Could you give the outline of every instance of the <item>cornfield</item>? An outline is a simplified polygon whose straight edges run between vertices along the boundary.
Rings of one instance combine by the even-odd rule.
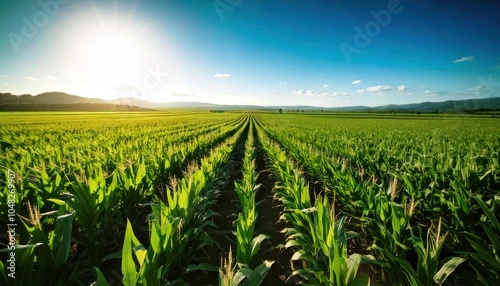
[[[306,285],[496,285],[500,278],[500,166],[499,161],[500,133],[498,119],[474,116],[348,114],[192,113],[1,113],[1,164],[2,171],[0,199],[0,285],[273,285],[278,279],[281,284]],[[7,260],[15,255],[15,278],[10,277]],[[269,216],[271,206],[279,211],[280,217]],[[7,230],[15,220],[15,236]],[[15,188],[15,202],[9,194],[12,184]],[[222,198],[229,198],[231,205],[221,205]],[[14,241],[14,250],[7,246]],[[273,185],[262,184],[269,179]]]

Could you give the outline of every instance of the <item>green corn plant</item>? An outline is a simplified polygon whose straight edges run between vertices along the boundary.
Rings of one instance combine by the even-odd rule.
[[[37,243],[33,244],[28,244],[16,245],[14,250],[16,262],[15,279],[14,285],[35,285],[33,277],[33,272],[35,271],[36,265],[35,267],[37,253],[36,252],[36,248],[43,245],[43,243]],[[7,277],[8,273],[12,273],[5,270],[9,268],[9,264],[6,260],[5,265],[0,265],[0,272],[2,277],[0,280],[5,279],[5,285],[11,285],[13,277]],[[7,252],[7,248],[0,250],[0,253]],[[41,281],[47,281],[46,279]]]
[[[55,220],[55,226],[53,230],[49,231],[44,230],[41,222],[41,218],[52,213],[47,213],[41,214],[36,206],[34,208],[28,203],[29,218],[22,217],[22,224],[30,238],[23,239],[28,244],[16,244],[14,251],[16,255],[16,285],[32,285],[33,282],[46,284],[61,285],[61,273],[63,266],[68,260],[70,253],[74,213],[58,216]],[[0,251],[1,252],[6,252],[10,249],[7,248]]]
[[[79,181],[73,184],[73,197],[69,203],[70,207],[75,211],[75,219],[76,223],[80,228],[80,232],[73,235],[77,242],[85,245],[85,255],[90,266],[99,266],[100,262],[108,253],[108,246],[113,243],[113,239],[117,239],[114,228],[119,222],[121,218],[116,217],[115,207],[119,200],[120,193],[117,189],[118,181],[117,174],[113,173],[110,184],[106,181],[102,168],[98,166],[89,166],[91,176],[85,181]]]
[[[243,272],[246,278],[243,282],[244,285],[257,285],[258,280],[263,281],[273,263],[271,261],[267,261],[257,266],[255,265],[256,257],[259,252],[261,243],[269,237],[263,234],[255,235],[254,231],[258,216],[256,208],[255,195],[259,187],[256,183],[259,174],[255,170],[254,152],[253,145],[253,118],[249,126],[248,137],[245,144],[245,155],[242,168],[243,180],[240,182],[235,182],[235,190],[240,200],[242,211],[235,222],[236,226],[236,255],[239,272]],[[258,276],[259,272],[263,277]]]
[[[405,261],[410,243],[409,238],[411,237],[409,232],[410,228],[410,220],[417,204],[414,198],[401,204],[389,200],[385,194],[378,193],[377,207],[379,215],[372,218],[364,218],[372,228],[372,234],[374,238],[374,244],[368,249],[377,251],[380,256],[385,263],[383,270],[389,274],[395,281],[395,283],[400,283],[405,279],[401,267],[401,261]],[[395,256],[398,260],[393,259]]]
[[[203,241],[194,248],[188,247],[192,241],[203,235],[205,227],[211,225],[210,217],[205,214],[200,215],[200,206],[203,202],[201,191],[204,181],[203,172],[197,171],[186,180],[179,182],[175,189],[167,192],[167,204],[160,202],[152,205],[152,214],[150,218],[150,247],[146,250],[134,235],[130,222],[128,222],[122,254],[122,272],[124,276],[123,281],[124,285],[161,285],[161,281],[174,281],[173,275],[179,275],[181,266],[188,257],[192,257],[193,253],[209,241]]]
[[[422,239],[422,229],[418,226],[419,236],[415,236],[412,230],[410,240],[413,245],[418,258],[417,270],[405,259],[397,257],[388,250],[375,245],[371,247],[384,253],[384,256],[389,260],[391,264],[398,264],[402,276],[392,275],[397,278],[395,282],[413,286],[436,285],[442,285],[448,277],[465,259],[458,257],[448,257],[440,261],[440,256],[447,234],[441,234],[441,218],[435,232],[429,227],[425,243]],[[442,266],[438,267],[441,261]]]
[[[61,176],[61,169],[49,169],[43,165],[40,169],[33,169],[33,175],[40,179],[36,182],[28,182],[29,189],[34,190],[35,194],[29,197],[37,197],[37,205],[43,208],[44,204],[49,198],[53,198],[58,196],[60,192],[64,191],[64,186],[66,182],[64,176]]]
[[[303,262],[304,267],[293,272],[290,277],[299,275],[306,280],[303,284],[308,285],[369,285],[369,277],[362,273],[358,273],[358,266],[369,261],[374,261],[374,257],[355,254],[347,256],[347,240],[352,237],[353,233],[347,233],[344,228],[345,216],[337,222],[334,213],[334,208],[330,208],[330,203],[327,197],[317,197],[315,207],[311,207],[310,197],[308,187],[299,171],[293,168],[282,151],[278,148],[272,148],[272,142],[261,132],[257,132],[269,156],[274,162],[274,172],[283,186],[277,189],[277,196],[285,207],[283,218],[294,226],[284,230],[287,236],[286,248],[298,248],[291,260],[299,260]]]
[[[414,236],[413,232],[411,241],[418,256],[417,276],[422,285],[431,285],[434,283],[441,285],[446,279],[465,259],[458,257],[452,257],[446,258],[443,266],[439,269],[439,264],[440,254],[447,236],[447,233],[443,234],[441,232],[441,217],[438,223],[437,230],[434,232],[429,228],[425,245],[422,239],[422,232],[421,228],[418,228],[419,233],[419,237]]]
[[[245,278],[242,272],[237,270],[237,264],[233,262],[235,261],[232,255],[232,251],[231,246],[227,258],[221,258],[221,268],[219,269],[218,282],[219,286],[236,286],[240,285]]]
[[[153,184],[152,179],[147,172],[146,165],[143,159],[140,162],[131,164],[127,167],[119,174],[118,179],[117,186],[124,186],[120,191],[121,194],[119,200],[125,210],[124,216],[129,217],[136,217],[137,215],[135,205],[144,198],[148,198],[152,194]]]
[[[369,262],[373,262],[374,258],[370,256],[358,254],[347,255],[347,241],[356,235],[356,234],[345,231],[345,225],[346,217],[344,216],[337,221],[334,213],[334,208],[330,206],[329,200],[320,196],[316,201],[315,211],[311,212],[312,218],[308,220],[309,225],[305,227],[307,232],[290,231],[286,247],[299,247],[299,250],[293,255],[292,260],[299,260],[303,261],[305,267],[294,271],[290,276],[300,275],[307,279],[305,285],[370,285],[370,280],[368,275],[358,271],[360,265]]]
[[[474,195],[470,197],[477,202],[483,211],[485,215],[483,219],[477,222],[477,225],[481,227],[484,231],[485,235],[481,236],[475,233],[467,231],[462,232],[461,234],[468,242],[475,252],[467,251],[469,252],[459,251],[457,252],[471,258],[470,267],[474,270],[477,280],[486,285],[492,285],[496,283],[500,277],[500,223],[494,211],[495,203],[499,200],[496,195],[495,200],[491,200],[491,208],[485,203],[479,195]]]
[[[166,203],[163,202],[156,197],[151,205],[152,213],[149,217],[149,226],[150,246],[146,249],[137,239],[129,221],[127,226],[122,254],[122,262],[123,284],[127,286],[132,285],[161,285],[166,282],[173,283],[182,282],[181,275],[187,271],[186,266],[202,247],[216,243],[206,235],[206,228],[215,226],[211,219],[215,214],[211,209],[218,191],[212,188],[217,178],[217,173],[227,161],[231,149],[244,129],[243,127],[233,137],[213,150],[211,156],[202,160],[198,169],[195,165],[189,166],[184,178],[174,183],[165,193]],[[203,270],[208,268],[204,266],[197,268]]]
[[[245,278],[239,285],[246,286],[257,286],[261,284],[264,280],[268,274],[274,262],[274,261],[265,260],[265,261],[256,267],[252,269],[246,265],[239,265],[239,272],[243,274]]]
[[[230,247],[227,259],[222,257],[221,262],[221,267],[219,270],[219,277],[218,275],[219,286],[257,286],[262,283],[269,272],[274,262],[266,260],[261,264],[253,269],[249,268],[248,265],[244,264],[234,263],[234,259],[232,256],[232,251]]]
[[[261,243],[269,237],[261,233],[254,237],[254,232],[256,220],[255,209],[250,211],[244,215],[240,213],[236,222],[236,255],[238,263],[245,264],[251,266],[255,257],[259,251]]]

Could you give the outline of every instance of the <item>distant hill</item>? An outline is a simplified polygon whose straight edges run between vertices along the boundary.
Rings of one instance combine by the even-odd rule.
[[[0,104],[0,111],[149,111],[153,109],[147,109],[135,106],[125,105],[110,104],[90,103],[75,103],[71,104]]]
[[[146,108],[160,109],[179,108],[199,109],[224,110],[254,110],[271,109],[270,107],[266,107],[253,105],[224,105],[208,103],[200,102],[170,102],[158,103],[146,101],[139,99],[131,97],[121,98],[110,100],[110,102],[118,104],[122,104],[133,105]]]
[[[34,96],[27,94],[17,96],[10,93],[0,93],[0,104],[64,104],[87,103],[100,103],[107,104],[111,103],[103,99],[93,98],[89,98],[81,97],[60,92],[47,92]]]
[[[392,105],[376,107],[368,109],[370,111],[400,111],[423,112],[467,112],[490,111],[500,111],[500,97],[493,98],[476,99],[460,100],[450,100],[442,102],[426,102],[413,104],[399,105]]]
[[[60,92],[47,92],[34,96],[27,94],[17,96],[10,93],[0,93],[0,111],[130,111],[151,110],[146,108],[137,106],[118,103],[113,103],[102,99],[94,98],[88,98],[76,96]]]
[[[460,100],[452,100],[441,102],[428,102],[398,105],[392,105],[372,107],[362,106],[352,106],[344,107],[326,108],[310,106],[273,106],[274,109],[292,110],[296,109],[301,110],[313,110],[336,111],[370,112],[411,112],[434,113],[438,112],[443,113],[483,112],[500,111],[500,97],[494,97],[492,98]]]
[[[454,113],[467,112],[485,112],[500,111],[500,97],[479,99],[457,100],[452,100],[441,102],[428,102],[399,105],[391,105],[374,107],[358,106],[329,108],[310,106],[274,106],[240,105],[223,105],[199,102],[173,102],[159,103],[151,102],[132,97],[109,100],[82,97],[59,92],[48,92],[33,96],[28,94],[20,95],[14,95],[10,93],[0,93],[0,111],[31,110],[118,110],[175,109],[189,109],[212,110],[226,111],[227,110],[277,110],[282,109],[286,111],[295,110],[320,111],[348,111],[371,112],[420,112],[425,113],[434,112]]]

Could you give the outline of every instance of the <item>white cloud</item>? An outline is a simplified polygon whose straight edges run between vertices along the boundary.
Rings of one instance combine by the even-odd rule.
[[[376,86],[372,86],[365,89],[360,89],[355,92],[360,93],[361,93],[365,91],[370,92],[375,92],[377,93],[390,90],[391,90],[395,89],[389,85],[378,85]]]
[[[304,93],[308,96],[314,96],[318,94],[318,93],[312,90],[308,90]]]
[[[218,74],[212,75],[216,78],[220,78],[218,79],[227,78],[231,77],[231,74],[223,73],[225,74]]]
[[[9,78],[9,76],[4,75],[0,75],[0,77],[5,78]]]
[[[300,96],[310,96],[310,97],[314,96],[318,96],[323,97],[327,95],[327,93],[321,93],[321,94],[313,90],[299,90],[295,92],[295,95]]]
[[[413,94],[413,93],[412,89],[409,88],[404,85],[402,85],[397,87],[397,90],[399,94],[404,96]]]
[[[332,92],[334,93],[322,92],[320,93],[316,91],[312,90],[298,90],[293,93],[297,96],[303,96],[319,98],[323,98],[342,97],[347,97],[352,95],[346,92]]]
[[[424,92],[424,96],[430,96],[447,95],[453,95],[454,93],[445,92],[441,91],[431,90],[427,90]]]
[[[497,66],[492,69],[500,69],[500,65],[497,65]]]
[[[402,91],[406,91],[411,92],[412,90],[404,85],[401,85],[397,87],[397,91],[404,92]]]
[[[378,86],[373,86],[366,88],[367,91],[372,92],[376,92],[385,91],[393,89],[391,86],[387,85],[383,86],[384,85],[376,85]]]
[[[361,80],[355,80],[351,83],[354,85],[360,84],[361,82]]]
[[[336,92],[332,93],[332,96],[335,97],[346,97],[350,95],[349,93],[345,92]]]
[[[287,81],[283,81],[285,82],[281,82],[280,85],[287,85]]]
[[[40,79],[35,77],[27,76],[26,75],[25,79],[35,81],[39,81]]]
[[[330,86],[328,84],[324,84],[323,87],[324,88],[328,88]]]
[[[401,85],[397,87],[393,87],[389,85],[375,85],[377,86],[372,86],[368,87],[365,89],[359,89],[355,92],[359,94],[365,92],[375,93],[378,95],[384,95],[385,90],[386,91],[392,91],[394,90],[400,92],[411,92],[411,89],[405,86],[406,85]]]
[[[457,63],[467,61],[471,61],[475,60],[475,56],[474,55],[472,56],[463,57],[454,61],[454,63]]]

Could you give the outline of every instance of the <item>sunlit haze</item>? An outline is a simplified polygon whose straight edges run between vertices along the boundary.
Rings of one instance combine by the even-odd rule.
[[[370,1],[263,1],[259,0],[221,1],[72,1],[43,0],[39,1],[0,1],[0,92],[35,95],[43,92],[58,91],[81,96],[108,99],[131,97],[156,102],[191,101],[225,104],[343,106],[371,106],[500,96],[500,3],[496,1],[413,1],[408,0]]]

